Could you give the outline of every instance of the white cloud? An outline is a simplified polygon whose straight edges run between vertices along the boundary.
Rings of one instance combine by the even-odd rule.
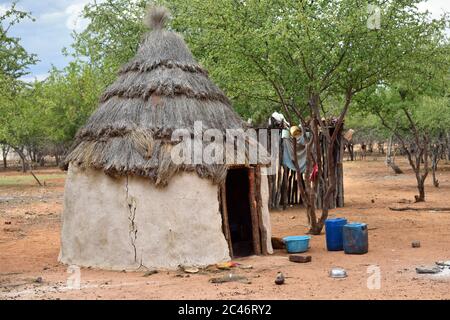
[[[450,12],[450,2],[447,0],[428,0],[430,1],[425,1],[418,4],[418,6],[419,10],[424,12],[428,10],[430,13],[432,18],[439,18],[444,12],[445,11]]]
[[[43,14],[39,17],[39,21],[50,24],[59,24],[59,21],[63,21],[66,28],[72,31],[82,32],[88,25],[89,21],[81,16],[83,10],[85,6],[94,0],[78,0],[76,1],[72,1],[72,4],[71,4],[62,10]],[[97,1],[98,4],[104,1]]]
[[[4,4],[0,4],[0,15],[2,15],[7,11],[8,7]]]
[[[82,2],[68,6],[65,11],[65,12],[67,16],[66,23],[66,27],[71,30],[77,31],[78,32],[82,31],[87,27],[88,23],[87,19],[82,18],[81,16],[84,6],[90,1],[82,1]]]
[[[89,23],[88,19],[84,19],[81,15],[83,10],[86,5],[93,2],[93,0],[76,0],[73,4],[69,5],[65,10],[67,16],[66,23],[66,27],[71,30],[79,32],[83,31]],[[106,0],[96,0],[98,5]]]

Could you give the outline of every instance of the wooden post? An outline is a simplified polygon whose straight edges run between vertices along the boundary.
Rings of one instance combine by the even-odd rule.
[[[272,202],[273,204],[272,197],[273,184],[272,181],[272,176],[269,176],[268,179],[269,195],[269,200],[268,198],[269,204],[269,209],[273,209],[273,207]]]
[[[275,209],[276,207],[276,174],[274,174],[269,176],[270,190],[270,209]]]
[[[33,172],[31,169],[30,172],[31,174],[38,183],[40,187],[41,186],[42,188],[43,185]]]
[[[229,249],[230,257],[233,257],[233,250],[231,238],[231,234],[230,229],[228,216],[227,201],[226,187],[225,183],[220,186],[220,191],[219,198],[221,203],[222,223],[222,229],[228,244]]]
[[[263,202],[262,204],[261,187],[261,168],[258,166],[256,169],[255,177],[256,183],[256,195],[257,211],[259,223],[259,228],[261,239],[261,251],[263,255],[267,255],[268,254],[267,249],[267,233],[263,222],[262,213],[262,208]]]
[[[255,184],[255,170],[252,166],[248,169],[249,183],[249,200],[251,216],[252,224],[252,229],[254,249],[256,255],[260,255],[262,251],[261,250],[261,243],[259,229],[259,222],[257,210],[257,203],[255,193],[256,189]]]
[[[294,196],[294,175],[295,171],[291,170],[289,170],[288,193],[288,204],[292,205],[293,204],[295,203]]]
[[[273,175],[271,175],[267,177],[269,178],[268,179],[269,194],[268,205],[269,209],[273,209],[273,190],[274,186],[273,179]],[[268,148],[267,149],[270,153],[271,158],[273,156],[271,153],[271,132],[272,131],[268,130],[267,140],[267,144]]]
[[[340,149],[338,161],[338,190],[338,195],[337,206],[340,207],[344,207],[344,180],[343,169],[344,149],[344,139],[342,135],[339,136],[341,136],[340,141]]]
[[[321,185],[319,197],[319,201],[318,203],[320,207],[317,208],[322,209],[324,206],[324,196],[326,191],[328,187],[328,165],[327,150],[328,144],[326,139],[322,133],[321,136],[320,142],[322,146],[322,161],[323,165],[322,178],[323,183]]]
[[[282,206],[283,210],[286,210],[288,205],[288,196],[289,192],[288,183],[288,167],[283,165],[283,175],[282,186],[281,190],[282,194],[281,198],[282,202]]]
[[[282,170],[283,157],[284,147],[283,140],[280,135],[279,140],[280,145],[279,149],[278,168],[277,179],[276,198],[275,203],[275,207],[278,208],[281,202],[281,198],[282,194],[281,190],[283,181]],[[281,135],[281,130],[280,133]]]

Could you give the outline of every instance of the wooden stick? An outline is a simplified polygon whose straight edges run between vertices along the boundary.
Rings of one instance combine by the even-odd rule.
[[[287,197],[288,199],[287,204],[292,204],[293,202],[292,196],[293,194],[293,189],[292,185],[293,175],[291,170],[288,170],[288,188]]]
[[[276,198],[275,207],[277,208],[280,206],[281,202],[281,197],[282,193],[281,192],[282,184],[283,180],[282,169],[283,158],[282,158],[284,150],[283,140],[280,135],[279,140],[280,145],[279,149],[278,168],[277,179]],[[281,135],[281,130],[280,133]]]
[[[344,207],[344,179],[343,170],[344,148],[344,139],[342,135],[342,133],[340,133],[340,146],[338,156],[338,161],[337,165],[338,171],[338,177],[337,184],[338,182],[337,191],[338,198],[337,201],[337,206],[340,207]]]
[[[248,169],[249,181],[249,200],[251,216],[252,224],[252,229],[254,249],[256,255],[260,255],[262,251],[261,250],[261,244],[259,230],[259,221],[257,211],[256,199],[255,194],[255,169],[252,167]]]
[[[444,207],[438,208],[440,207],[430,208],[415,208],[411,207],[397,208],[389,207],[390,210],[395,211],[450,211],[450,208],[448,207]]]
[[[31,174],[38,183],[40,187],[41,186],[42,188],[43,185],[33,172],[31,169],[30,172]]]
[[[256,169],[255,177],[256,183],[256,193],[257,211],[259,223],[259,228],[261,239],[261,249],[263,255],[267,255],[268,254],[267,249],[267,233],[263,222],[262,213],[262,208],[263,202],[262,204],[261,187],[261,168],[258,166]]]
[[[273,188],[272,177],[273,176],[268,177],[269,196],[269,200],[268,198],[269,204],[269,208],[272,209],[273,209],[272,192]]]
[[[286,210],[288,205],[288,167],[283,165],[283,176],[281,192],[282,192],[282,198],[281,196],[282,202],[282,206],[283,210]]]
[[[233,257],[233,251],[229,221],[228,216],[227,201],[226,186],[224,183],[220,188],[220,196],[222,216],[222,229],[228,244],[230,255],[230,257]]]

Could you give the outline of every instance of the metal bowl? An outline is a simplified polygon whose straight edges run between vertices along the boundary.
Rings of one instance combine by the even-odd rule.
[[[345,278],[347,277],[347,273],[345,269],[339,268],[332,268],[329,274],[331,278]]]

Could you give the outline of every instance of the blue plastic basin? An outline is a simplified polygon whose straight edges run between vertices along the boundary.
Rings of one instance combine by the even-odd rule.
[[[312,238],[309,236],[289,236],[283,238],[284,244],[285,242],[286,248],[288,253],[295,253],[306,252],[309,248],[309,240]]]

